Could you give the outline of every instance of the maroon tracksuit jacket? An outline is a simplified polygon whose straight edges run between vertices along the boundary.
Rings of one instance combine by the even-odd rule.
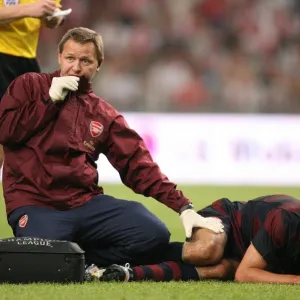
[[[0,104],[0,144],[4,145],[5,157],[3,173],[3,185],[7,214],[19,207],[27,205],[37,205],[61,210],[65,210],[82,205],[95,196],[103,193],[103,189],[98,186],[98,179],[95,161],[102,152],[120,174],[123,183],[137,193],[154,198],[176,211],[190,202],[160,170],[156,163],[154,163],[141,137],[128,126],[122,115],[109,104],[94,94],[89,84],[81,86],[78,91],[69,93],[64,101],[59,101],[55,105],[49,97],[49,89],[53,77],[59,76],[59,70],[52,74],[28,73],[19,77],[11,83]]]

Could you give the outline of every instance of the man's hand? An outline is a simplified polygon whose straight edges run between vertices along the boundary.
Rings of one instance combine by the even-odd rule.
[[[53,0],[41,0],[36,2],[28,4],[23,4],[26,5],[27,5],[26,10],[27,14],[31,17],[39,18],[43,17],[47,15],[51,15],[55,12],[58,7],[58,4]]]
[[[79,88],[78,87],[79,78],[75,76],[64,76],[60,77],[55,77],[52,79],[52,83],[49,92],[50,98],[51,98],[53,102],[55,102],[59,100],[64,100],[69,91],[75,91]]]
[[[222,233],[224,227],[220,219],[212,217],[205,218],[196,213],[193,209],[186,209],[180,214],[180,218],[182,223],[184,227],[187,240],[191,239],[193,227],[194,228],[202,228],[209,229],[215,232],[216,233]]]
[[[51,15],[49,16],[44,16],[42,19],[41,17],[42,25],[50,29],[52,29],[58,27],[62,22],[64,18],[63,16],[52,17]],[[58,7],[55,11],[56,12],[61,11]]]
[[[42,25],[48,28],[52,29],[62,24],[62,23],[68,14],[69,15],[72,11],[72,9],[62,10],[58,8],[57,7],[54,13],[55,14],[44,16],[45,17],[41,18],[42,22]]]

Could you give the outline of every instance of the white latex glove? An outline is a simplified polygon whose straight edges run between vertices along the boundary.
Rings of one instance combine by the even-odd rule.
[[[217,218],[211,217],[206,218],[201,216],[196,212],[192,209],[186,209],[180,214],[180,218],[182,223],[185,230],[186,238],[190,239],[192,235],[192,231],[194,227],[201,228],[209,229],[217,233],[222,233],[223,231],[224,225],[223,225],[221,220]]]
[[[75,76],[64,76],[60,77],[55,77],[52,79],[52,83],[49,92],[50,98],[51,98],[53,102],[60,100],[64,100],[69,91],[75,91],[79,88],[78,87],[79,78]]]

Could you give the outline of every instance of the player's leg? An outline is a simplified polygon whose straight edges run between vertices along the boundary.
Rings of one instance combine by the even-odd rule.
[[[192,236],[192,240],[189,242],[171,242],[166,249],[157,260],[156,262],[169,261],[180,261],[200,266],[204,265],[215,264],[219,262],[223,256],[225,245],[226,247],[227,237],[226,233],[217,234],[209,230],[205,229],[195,229]]]
[[[48,239],[67,240],[72,241],[74,237],[75,228],[76,220],[71,211],[58,211],[51,209],[41,207],[33,206],[26,206],[17,209],[12,212],[8,218],[9,223],[16,237],[36,237]]]
[[[227,238],[225,233],[221,234],[216,234],[206,229],[198,229],[194,231],[191,242],[182,243],[180,242],[171,242],[162,253],[158,263],[152,265],[150,261],[145,265],[132,268],[120,265],[114,264],[101,271],[95,265],[86,270],[87,276],[104,281],[139,281],[148,280],[161,281],[180,280],[185,281],[189,280],[212,279],[234,279],[234,270],[232,261],[222,259]]]
[[[210,206],[208,206],[197,212],[204,217],[213,217],[220,218],[224,225],[224,233],[217,234],[207,229],[196,229],[193,231],[192,240],[186,243],[180,242],[171,242],[166,249],[161,255],[156,262],[169,261],[179,261],[189,263],[198,266],[204,266],[218,264],[223,256],[225,247],[227,243],[228,237],[231,233],[231,222],[229,217],[223,215],[221,211],[217,208],[227,204],[227,199],[222,199],[215,202]],[[147,264],[152,263],[148,261]]]
[[[224,280],[230,280],[234,278],[235,271],[238,265],[237,261],[226,259],[222,259],[227,238],[226,234],[216,234],[206,229],[198,229],[194,231],[191,242],[182,243],[178,242],[171,242],[161,256],[161,262],[156,264],[150,265],[151,264],[137,266],[132,268],[125,266],[114,264],[105,269],[100,272],[96,266],[85,271],[90,279],[105,281],[142,281],[146,280],[163,281],[179,280],[183,281],[194,280],[192,281],[213,279]]]
[[[192,240],[191,242],[187,242],[183,245],[182,258],[183,261],[197,266],[203,266],[215,264],[219,262],[223,256],[227,240],[227,234],[224,232],[218,234],[206,229],[196,229],[193,233]]]
[[[230,202],[225,198],[223,198],[214,202],[210,205],[198,211],[198,215],[199,214],[204,217],[215,217],[221,219],[224,226],[224,233],[217,234],[209,230],[205,229],[198,229],[194,230],[191,242],[185,243],[183,247],[182,258],[183,261],[197,266],[202,266],[213,265],[218,264],[223,257],[227,241],[231,234],[232,228],[231,212],[233,212]],[[231,213],[224,213],[224,207],[230,212]]]
[[[239,264],[237,261],[230,259],[222,259],[218,264],[209,266],[197,267],[181,262],[168,261],[153,265],[141,265],[130,268],[129,265],[122,266],[114,264],[101,272],[94,267],[94,269],[87,269],[87,280],[112,281],[165,281],[189,281],[212,280],[234,280],[235,272]]]
[[[165,249],[168,246],[170,234],[165,225],[153,214],[140,203],[133,201],[120,200],[110,196],[103,195],[94,198],[82,207],[77,209],[78,213],[81,217],[80,229],[77,236],[78,244],[86,251],[86,260],[88,264],[93,263],[102,267],[108,266],[115,263],[120,264],[130,263],[135,265],[154,261]]]
[[[205,229],[198,229],[194,231],[192,241],[186,243],[174,242],[168,244],[164,251],[161,251],[160,262],[159,264],[148,266],[151,264],[150,259],[145,267],[144,265],[145,273],[137,271],[139,267],[136,267],[137,273],[137,280],[146,280],[149,278],[156,280],[160,280],[163,275],[164,281],[173,280],[199,280],[199,275],[200,269],[196,269],[195,264],[197,267],[210,265],[221,264],[220,266],[203,269],[204,274],[203,278],[211,276],[215,276],[218,278],[222,278],[224,271],[223,263],[220,263],[227,240],[227,236],[230,231],[230,224],[227,219],[222,216],[213,208],[210,206],[199,212],[204,216],[211,217],[220,217],[225,225],[225,233],[221,234],[217,234]],[[107,276],[103,277],[103,269],[100,273],[97,266],[87,270],[88,276],[97,278],[100,277],[104,280],[111,280],[116,270],[121,270],[121,276],[126,276],[123,278],[129,278],[130,273],[127,272],[130,268],[115,264],[105,269],[105,271]],[[148,269],[150,275],[146,273]],[[172,261],[166,263],[167,260]]]

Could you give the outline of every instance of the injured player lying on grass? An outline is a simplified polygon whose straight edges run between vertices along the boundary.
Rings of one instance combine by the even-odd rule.
[[[157,262],[151,262],[147,265],[131,266],[112,265],[104,270],[93,265],[87,268],[86,275],[89,280],[112,281],[139,281],[150,280],[154,281],[189,280],[206,280],[210,279],[227,280],[235,280],[239,282],[296,283],[300,283],[300,234],[300,201],[290,196],[284,195],[272,195],[260,197],[246,202],[232,202],[225,198],[218,200],[198,212],[203,217],[216,217],[221,219],[224,225],[224,232],[218,234],[206,229],[196,229],[190,242],[183,243],[175,242],[170,244]]]
[[[99,268],[95,265],[89,266],[86,270],[86,279],[89,281],[144,281],[148,280],[157,281],[170,281],[174,280],[179,281],[192,281],[213,279],[226,280],[233,279],[238,264],[235,260],[229,259],[223,259],[214,265],[214,263],[219,260],[219,253],[222,257],[222,243],[218,241],[226,239],[225,233],[218,235],[206,229],[198,229],[193,233],[193,238],[191,242],[181,243],[177,242],[171,243],[159,262],[155,264],[143,265],[135,266],[131,268],[129,264],[123,266],[115,264],[103,269]],[[208,238],[213,235],[214,240],[211,244],[203,242]],[[213,251],[204,252],[212,246],[216,246],[218,253]],[[207,266],[199,266],[203,264]],[[196,264],[191,264],[193,261]],[[189,260],[191,263],[187,263]]]

